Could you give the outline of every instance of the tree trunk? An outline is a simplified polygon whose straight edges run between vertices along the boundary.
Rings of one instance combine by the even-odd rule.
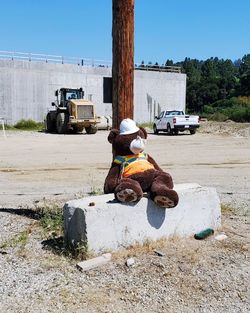
[[[113,83],[112,92],[113,128],[118,128],[122,119],[127,118],[133,119],[133,98],[134,76],[134,0],[113,0],[113,19],[112,30],[113,44],[112,48],[113,52],[112,71],[112,79]]]

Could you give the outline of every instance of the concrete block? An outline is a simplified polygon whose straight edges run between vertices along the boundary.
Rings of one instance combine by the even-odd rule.
[[[179,204],[175,208],[169,209],[164,209],[157,207],[148,197],[143,197],[138,203],[129,205],[116,202],[113,194],[94,196],[67,202],[64,207],[64,230],[65,242],[69,245],[75,247],[80,244],[86,244],[90,251],[99,252],[114,250],[137,243],[141,244],[147,240],[156,240],[163,237],[176,236],[189,236],[204,229],[209,228],[215,229],[219,227],[221,222],[221,214],[219,198],[215,188],[207,187],[202,187],[197,184],[182,184],[174,186],[179,195]]]
[[[97,267],[102,266],[106,264],[110,261],[111,261],[112,256],[109,252],[98,257],[84,261],[78,263],[77,266],[77,267],[83,271],[85,271],[96,268]]]

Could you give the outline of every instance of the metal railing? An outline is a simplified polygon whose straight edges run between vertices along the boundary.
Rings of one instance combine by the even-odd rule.
[[[78,57],[71,57],[56,55],[39,54],[22,52],[10,51],[6,51],[0,50],[0,58],[2,59],[13,60],[23,60],[33,62],[31,61],[38,62],[53,63],[68,64],[72,64],[90,67],[111,67],[112,63],[110,61],[102,60],[91,59]]]
[[[136,66],[135,64],[135,70],[153,71],[168,72],[181,73],[181,67],[175,66],[156,65],[142,65]]]
[[[23,52],[9,51],[0,50],[0,59],[11,60],[22,60],[32,62],[56,63],[63,64],[73,64],[81,66],[90,67],[112,67],[112,62],[110,61],[94,59],[78,57],[70,57],[55,55],[39,54]],[[181,73],[181,67],[174,66],[154,65],[150,64],[146,65],[142,64],[138,65],[135,64],[135,70],[153,71]]]

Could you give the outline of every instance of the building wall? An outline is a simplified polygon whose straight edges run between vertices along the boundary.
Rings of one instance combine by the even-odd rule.
[[[164,109],[168,109],[185,110],[186,94],[186,74],[175,73],[148,71],[144,71],[136,70],[135,72],[134,89],[135,93],[134,100],[134,109],[135,119],[141,122],[146,122],[153,121],[155,115],[157,115]]]
[[[48,111],[51,107],[51,102],[55,100],[54,91],[63,87],[78,88],[82,87],[85,93],[85,99],[91,99],[96,105],[96,111],[98,115],[112,115],[112,103],[103,103],[103,77],[111,77],[112,72],[111,68],[99,67],[86,67],[69,64],[55,64],[10,60],[0,60],[0,116],[6,119],[8,124],[12,124],[21,119],[32,119],[38,121],[42,121]],[[134,117],[137,122],[147,122],[152,120],[154,116],[163,108],[174,109],[185,109],[186,79],[186,74],[145,71],[135,70],[134,93]]]

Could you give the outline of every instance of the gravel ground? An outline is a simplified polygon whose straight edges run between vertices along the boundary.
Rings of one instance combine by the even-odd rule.
[[[76,266],[77,261],[62,254],[60,236],[44,230],[36,216],[30,210],[39,205],[50,203],[61,205],[75,195],[79,197],[88,191],[97,192],[101,187],[109,165],[110,146],[103,140],[108,134],[104,132],[99,135],[106,158],[104,162],[101,153],[95,153],[95,158],[91,157],[95,148],[94,140],[99,137],[80,136],[56,136],[57,146],[54,137],[39,133],[7,133],[8,141],[0,140],[0,182],[1,186],[0,203],[0,312],[33,312],[178,312],[219,312],[228,312],[232,313],[249,312],[250,306],[249,283],[250,279],[249,254],[250,247],[249,226],[249,175],[249,155],[250,143],[249,124],[238,124],[230,122],[221,124],[213,123],[206,123],[197,135],[163,136],[150,136],[148,143],[151,147],[151,153],[162,167],[170,170],[177,183],[194,182],[216,187],[223,202],[223,223],[219,232],[224,232],[229,238],[219,242],[212,236],[202,241],[197,241],[193,238],[174,238],[146,244],[142,247],[132,247],[112,254],[112,261],[103,267],[86,272],[80,272]],[[167,140],[171,143],[171,153],[167,160],[160,157]],[[129,257],[133,257],[136,264],[132,267],[128,267],[124,264]],[[77,148],[83,138],[88,148],[83,148],[86,155]],[[154,249],[160,250],[166,254],[161,257],[154,253]],[[184,147],[185,155],[175,154]],[[196,171],[194,175],[190,179],[190,173]],[[62,145],[67,143],[68,150]],[[26,145],[21,141],[26,138]],[[83,155],[79,160],[79,152]],[[216,152],[211,152],[212,146]],[[50,239],[56,236],[55,240]]]

